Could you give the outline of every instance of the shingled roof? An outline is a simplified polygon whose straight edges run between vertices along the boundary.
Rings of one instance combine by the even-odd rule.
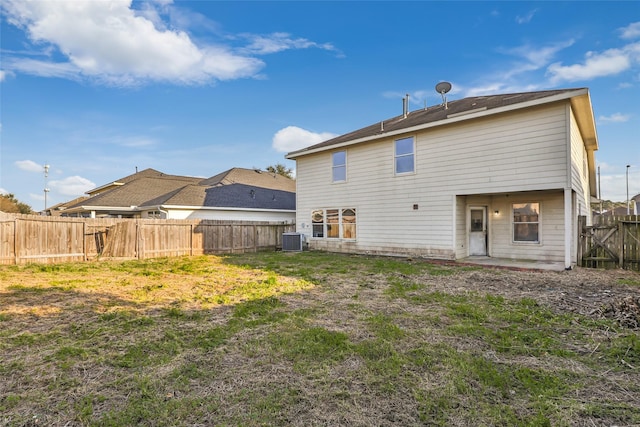
[[[88,199],[82,201],[73,207],[80,205],[85,207],[96,206],[104,207],[109,206],[127,207],[144,205],[149,201],[192,184],[196,184],[201,181],[201,178],[186,177],[178,176],[159,176],[149,177],[144,175],[136,179],[130,180],[122,185],[96,195]]]
[[[209,186],[218,186],[239,183],[264,188],[286,191],[295,192],[295,181],[282,175],[256,169],[233,168],[200,182],[200,185]]]
[[[207,179],[166,174],[152,169],[147,169],[100,187],[102,191],[68,207],[68,210],[94,210],[108,208],[119,208],[128,209],[161,206],[200,207],[218,207],[295,210],[295,181],[283,176],[253,169],[233,168]]]
[[[305,155],[331,148],[363,142],[411,131],[447,124],[470,118],[503,112],[531,106],[569,99],[581,99],[579,106],[581,113],[577,115],[578,122],[586,128],[592,127],[595,135],[586,135],[584,140],[597,146],[595,130],[588,92],[587,88],[578,88],[492,95],[469,97],[458,100],[448,101],[446,105],[437,105],[422,109],[409,112],[368,126],[288,154],[286,158],[293,159]]]
[[[171,177],[171,175],[167,175],[161,172],[150,168],[135,173],[117,180],[100,186],[86,192],[86,194],[93,196],[112,189],[116,187],[121,186],[131,181],[145,177]]]

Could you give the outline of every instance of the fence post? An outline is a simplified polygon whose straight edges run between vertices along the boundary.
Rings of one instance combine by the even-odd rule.
[[[17,266],[19,262],[18,247],[18,219],[16,216],[14,223],[14,245],[13,243],[14,249],[14,262]]]
[[[87,248],[86,242],[87,228],[87,224],[85,220],[81,223],[83,224],[82,229],[82,241],[83,255],[84,261],[88,261]]]
[[[190,256],[193,256],[193,251],[194,233],[194,226],[192,222],[190,225]]]
[[[619,268],[624,268],[624,255],[625,257],[624,250],[624,225],[621,221],[617,221],[616,225],[619,238],[619,257],[618,264]]]
[[[258,248],[258,229],[256,224],[253,224],[253,228],[254,252],[257,252]]]
[[[136,220],[136,253],[138,260],[143,259],[142,254],[142,246],[141,237],[142,233],[140,231],[140,223]]]
[[[577,257],[577,265],[583,267],[583,252],[584,244],[583,240],[585,237],[583,236],[584,232],[584,228],[586,220],[586,216],[579,215],[578,218],[578,226]]]

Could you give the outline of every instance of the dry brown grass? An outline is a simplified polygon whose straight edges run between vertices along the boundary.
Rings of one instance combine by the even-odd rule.
[[[631,272],[582,270],[559,273],[472,269],[403,260],[312,253],[296,254],[269,253],[224,257],[203,257],[139,262],[0,269],[0,425],[299,425],[399,426],[416,425],[640,425],[640,337],[637,331],[605,317],[602,308],[624,297],[640,296],[640,276]]]

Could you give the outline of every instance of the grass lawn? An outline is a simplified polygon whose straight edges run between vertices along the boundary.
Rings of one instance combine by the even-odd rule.
[[[13,266],[0,266],[0,426],[259,426],[284,425],[413,426],[563,426],[640,425],[640,332],[585,308],[592,291],[577,296],[578,289],[599,289],[610,294],[640,296],[640,274],[581,270],[574,272],[517,272],[435,264],[416,260],[330,254],[319,252],[290,253],[274,252],[240,255],[188,257],[139,261]]]

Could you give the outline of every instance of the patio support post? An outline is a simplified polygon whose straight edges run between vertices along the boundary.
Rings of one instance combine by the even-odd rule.
[[[564,240],[564,258],[565,270],[570,270],[572,266],[571,261],[571,253],[573,237],[573,226],[574,222],[573,220],[572,197],[572,192],[571,188],[564,188],[564,221],[565,225]]]

